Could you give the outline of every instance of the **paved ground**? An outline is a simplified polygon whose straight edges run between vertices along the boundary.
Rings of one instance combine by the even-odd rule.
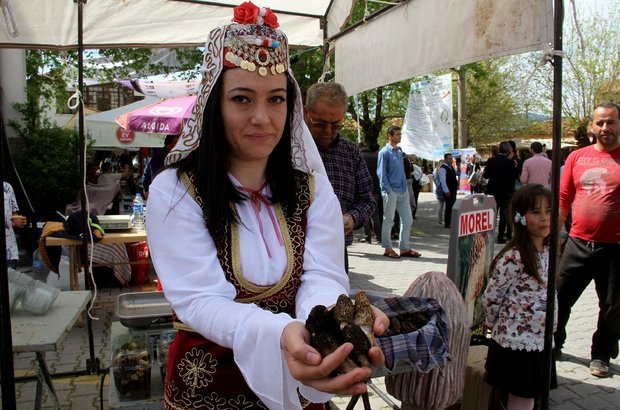
[[[449,234],[447,230],[437,224],[434,195],[421,192],[419,209],[412,233],[412,246],[424,255],[419,259],[393,260],[382,256],[383,250],[380,245],[359,242],[361,235],[357,232],[357,241],[349,248],[351,287],[398,294],[403,294],[412,282],[422,273],[433,270],[446,271]],[[551,392],[549,407],[553,409],[581,409],[596,410],[620,408],[620,383],[618,374],[606,379],[599,379],[590,375],[588,369],[590,340],[596,323],[597,301],[593,286],[589,286],[575,307],[568,327],[569,337],[564,350],[566,360],[557,363],[559,388]],[[55,377],[53,381],[64,409],[86,410],[108,408],[109,378],[105,378],[101,386],[102,375],[70,376]],[[92,322],[94,345],[94,356],[100,363],[100,369],[106,369],[110,364],[110,323],[119,319],[115,317],[116,298],[119,293],[137,290],[152,290],[152,284],[145,287],[119,289],[105,289],[100,291],[91,313],[99,319]],[[86,326],[76,326],[71,331],[59,351],[46,356],[51,373],[58,374],[85,370],[90,357]],[[21,410],[32,409],[34,404],[35,381],[16,383],[17,408]],[[15,374],[19,376],[33,375],[34,354],[19,354],[14,356]],[[376,395],[371,392],[370,399],[372,409],[376,410],[392,408]],[[53,273],[47,282],[67,288],[67,270],[59,279]],[[349,397],[335,397],[333,403],[339,409],[345,409],[349,401]],[[382,377],[371,381],[382,391],[386,392]],[[45,392],[42,409],[53,408],[52,403]],[[615,373],[620,372],[620,360],[612,360],[612,366]],[[364,408],[360,399],[355,409]],[[396,404],[400,406],[400,401],[391,397]]]

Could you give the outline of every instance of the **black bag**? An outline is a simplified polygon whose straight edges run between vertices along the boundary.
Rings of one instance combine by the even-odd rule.
[[[67,237],[82,240],[85,230],[84,232],[82,221],[82,211],[80,210],[68,216],[63,224]],[[99,224],[98,218],[94,215],[91,215],[88,221],[93,240],[96,242],[102,239],[105,233],[103,228]],[[90,242],[91,235],[87,235],[87,238]]]

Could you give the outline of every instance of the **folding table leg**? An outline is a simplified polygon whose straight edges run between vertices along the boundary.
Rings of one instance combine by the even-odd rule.
[[[45,360],[44,353],[40,352],[36,352],[36,356],[38,365],[37,374],[37,383],[35,401],[35,410],[41,410],[42,390],[43,384],[47,387],[50,394],[54,401],[54,409],[61,409],[57,394],[53,385],[49,371]]]
[[[394,410],[400,410],[400,407],[395,403],[382,391],[371,381],[373,380],[369,380],[367,383],[368,387],[372,389],[374,392],[376,394],[387,404]]]
[[[353,410],[356,404],[360,397],[360,395],[353,395],[351,399],[346,408],[346,410]]]
[[[371,410],[371,408],[368,393],[364,393],[352,396],[352,397],[346,408],[346,410],[353,410],[360,397],[362,398],[364,407],[365,410]]]

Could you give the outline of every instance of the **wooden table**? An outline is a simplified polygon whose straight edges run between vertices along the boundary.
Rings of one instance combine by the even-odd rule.
[[[18,309],[11,312],[11,324],[13,353],[35,352],[37,361],[37,384],[35,402],[35,409],[39,409],[41,404],[41,397],[43,386],[47,388],[54,401],[56,409],[61,408],[45,359],[45,352],[56,351],[85,308],[91,296],[91,291],[61,291],[51,308],[45,315],[35,316],[25,311]]]
[[[83,244],[81,240],[47,236],[45,240],[45,246],[67,246],[69,254],[70,282],[70,290],[78,290],[78,274],[81,270],[80,249]],[[95,242],[95,247],[98,244],[132,243],[144,241],[146,240],[146,232],[140,232],[130,231],[128,232],[106,233],[102,240]]]

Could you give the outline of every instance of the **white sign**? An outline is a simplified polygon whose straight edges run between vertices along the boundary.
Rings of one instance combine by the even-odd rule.
[[[443,76],[433,78],[429,80],[412,84],[402,131],[401,147],[405,153],[415,155],[421,158],[435,161],[442,160],[445,152],[451,152],[453,148],[452,90],[452,78],[451,73]]]
[[[464,212],[459,215],[459,236],[463,236],[488,231],[494,230],[495,213],[493,208],[492,208],[471,212]]]

